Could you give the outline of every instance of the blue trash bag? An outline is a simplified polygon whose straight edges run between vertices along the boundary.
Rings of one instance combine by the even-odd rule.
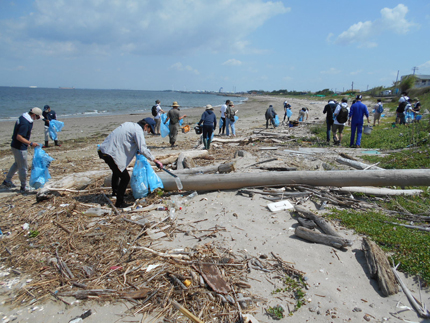
[[[219,125],[219,129],[221,129],[224,123],[224,122],[222,118],[220,118]]]
[[[64,122],[63,122],[56,120],[51,120],[49,124],[49,130],[48,128],[49,135],[52,140],[57,140],[58,138],[57,133],[61,131],[64,126]]]
[[[179,125],[182,126],[183,124],[183,119],[182,119],[179,121]],[[169,119],[169,121],[170,121],[170,120]]]
[[[289,119],[292,115],[292,113],[291,109],[287,109],[287,116]]]
[[[276,115],[274,119],[274,123],[275,127],[278,127],[280,123],[278,115]]]
[[[34,149],[34,154],[32,164],[30,180],[30,186],[36,189],[43,187],[45,184],[51,177],[48,169],[51,163],[54,159],[50,156],[39,146]]]
[[[165,125],[164,123],[167,119],[167,115],[162,113],[161,118],[160,133],[163,138],[167,136],[170,132],[169,128],[170,120]]]
[[[132,189],[133,195],[135,199],[139,199],[144,197],[148,195],[149,190],[148,189],[148,180],[147,176],[146,163],[145,164],[146,159],[143,155],[137,154],[136,157],[136,161],[134,166],[130,183]]]
[[[239,117],[235,115],[234,117],[235,121],[233,122],[236,122],[239,118]]]
[[[147,179],[150,190],[152,193],[155,189],[159,188],[163,189],[164,187],[163,183],[159,177],[155,172],[151,166],[151,165],[145,157],[141,155],[139,156],[142,156],[145,164],[146,170]]]
[[[299,119],[299,123],[300,122],[304,121],[301,119],[303,119],[300,115]]]

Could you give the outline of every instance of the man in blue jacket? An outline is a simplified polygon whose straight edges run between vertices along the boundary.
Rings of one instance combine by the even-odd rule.
[[[25,194],[29,190],[26,185],[26,180],[28,168],[27,159],[27,151],[28,147],[37,147],[38,144],[30,141],[31,132],[33,127],[33,121],[43,118],[41,109],[37,107],[33,107],[28,113],[25,113],[19,117],[15,124],[13,134],[12,136],[11,149],[13,153],[15,161],[2,184],[3,185],[9,188],[15,187],[11,179],[18,170],[19,177],[21,184],[20,192]]]
[[[44,130],[45,141],[45,145],[41,148],[48,148],[49,140],[49,129],[50,121],[53,120],[57,120],[57,116],[55,111],[51,110],[50,106],[49,105],[45,105],[44,108],[43,115],[45,123]],[[58,140],[55,140],[55,146],[61,146],[58,142]]]
[[[361,102],[362,98],[362,95],[357,95],[355,103],[351,106],[348,121],[348,125],[351,125],[351,129],[350,148],[361,148],[361,141],[363,126],[363,119],[365,115],[369,124],[370,122],[369,117],[369,113],[366,105]],[[356,142],[354,143],[356,132],[357,134]]]
[[[200,126],[203,122],[203,140],[204,146],[206,150],[209,150],[213,132],[216,127],[217,124],[216,117],[213,111],[213,107],[211,105],[207,105],[206,108],[205,112],[202,114],[201,119],[198,124]]]

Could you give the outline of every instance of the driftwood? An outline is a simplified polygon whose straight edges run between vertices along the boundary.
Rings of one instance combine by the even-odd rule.
[[[178,310],[194,323],[203,323],[203,321],[201,320],[185,308],[175,301],[172,301],[171,304]]]
[[[398,288],[395,277],[391,268],[388,260],[385,254],[382,250],[376,243],[372,241],[365,237],[362,242],[362,248],[364,252],[370,273],[370,276],[377,279],[380,288],[383,295],[387,296],[395,294],[398,292]]]
[[[340,157],[335,160],[339,163],[344,164],[357,169],[362,170],[376,170],[385,171],[385,169],[372,165],[368,165],[364,163],[357,161],[352,160]]]
[[[249,142],[249,138],[233,138],[229,139],[213,138],[211,142],[214,143],[245,143]]]
[[[185,169],[190,169],[195,167],[195,164],[193,158],[189,157],[186,156],[183,161],[183,165]]]
[[[386,223],[389,223],[394,225],[406,227],[407,228],[414,229],[422,231],[430,232],[430,227],[417,226],[404,224],[400,223],[390,222],[386,221]]]
[[[317,227],[316,223],[312,220],[300,217],[297,220],[301,226],[302,226],[309,229],[313,229]]]
[[[422,169],[402,170],[371,171],[359,172],[361,171],[332,171],[328,172],[308,171],[282,172],[249,173],[229,174],[212,174],[195,176],[189,175],[179,175],[183,184],[184,190],[195,190],[200,191],[219,190],[238,189],[246,187],[258,186],[279,185],[304,184],[318,186],[334,186],[338,187],[351,186],[430,186],[430,171]],[[165,190],[176,190],[177,188],[172,176],[160,173],[159,176],[163,182]]]
[[[184,168],[184,163],[185,155],[184,153],[180,153],[177,160],[176,165],[176,169],[179,170],[185,169]]]
[[[206,150],[189,150],[187,151],[179,152],[175,154],[160,156],[155,156],[155,158],[165,165],[173,163],[177,160],[180,154],[184,154],[185,157],[194,158],[199,158],[204,157],[209,155],[208,151]],[[130,166],[134,166],[135,158],[130,165]],[[150,165],[155,165],[152,161]]]
[[[386,195],[393,196],[402,195],[404,196],[419,195],[424,192],[421,190],[416,189],[406,190],[397,190],[385,188],[363,187],[343,187],[341,188],[335,188],[331,189],[331,191],[340,192],[363,193],[364,194],[378,196],[388,196]]]
[[[173,171],[173,173],[177,175],[182,174],[196,174],[207,173],[205,174],[218,172],[221,173],[229,173],[235,171],[235,163],[233,162],[229,162],[231,163],[226,163],[208,166],[189,168],[191,169],[185,169]]]
[[[325,234],[334,236],[339,237],[341,237],[339,233],[334,229],[328,221],[303,207],[298,205],[295,205],[295,210],[300,213],[304,215],[307,219],[313,220],[318,226]]]
[[[348,246],[352,246],[352,241],[346,239],[325,234],[320,233],[306,228],[301,226],[298,226],[295,231],[296,235],[306,240],[313,242],[328,245],[340,249]]]

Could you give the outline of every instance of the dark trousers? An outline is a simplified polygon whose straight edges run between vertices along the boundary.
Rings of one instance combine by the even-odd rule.
[[[266,129],[268,129],[269,122],[270,120],[270,122],[273,126],[273,128],[275,128],[275,124],[273,116],[272,118],[268,119],[266,119]]]
[[[124,201],[124,197],[126,189],[130,181],[130,176],[126,168],[123,172],[119,170],[113,159],[110,155],[104,154],[100,151],[98,151],[99,157],[105,161],[108,165],[112,172],[112,194],[117,196],[117,200],[115,206],[119,207]]]
[[[225,117],[221,117],[222,121],[222,127],[219,128],[219,135],[220,133],[224,134],[225,133],[226,123],[226,119]]]
[[[208,139],[211,140],[212,134],[214,129],[213,125],[203,125],[203,137],[204,139]]]
[[[328,121],[329,120],[326,120],[327,128],[327,132],[326,130],[327,136],[327,142],[330,142],[330,135],[333,123]]]

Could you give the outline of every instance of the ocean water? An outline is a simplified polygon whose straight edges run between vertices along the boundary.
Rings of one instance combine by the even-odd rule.
[[[28,111],[33,107],[38,107],[42,109],[47,103],[57,114],[58,119],[83,116],[90,117],[105,115],[134,114],[140,114],[149,112],[157,99],[161,101],[161,106],[165,111],[169,109],[173,102],[177,101],[181,109],[186,109],[199,107],[203,107],[209,104],[215,107],[220,106],[228,99],[232,100],[235,104],[239,104],[247,99],[243,97],[235,97],[220,95],[212,93],[198,93],[163,91],[119,90],[70,89],[49,88],[0,87],[0,121],[13,120],[20,116],[23,113]]]

